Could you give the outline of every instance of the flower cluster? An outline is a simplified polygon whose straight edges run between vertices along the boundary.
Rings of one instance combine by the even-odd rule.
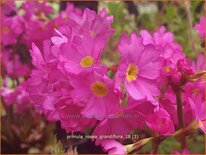
[[[126,149],[121,143],[125,140],[127,136],[139,130],[145,130],[145,128],[152,133],[151,135],[169,136],[174,134],[176,130],[187,126],[194,122],[202,131],[206,132],[205,113],[205,78],[200,76],[205,69],[204,56],[200,54],[196,62],[191,62],[186,58],[180,45],[176,43],[172,32],[166,32],[166,28],[162,26],[152,34],[146,30],[141,30],[138,35],[135,31],[129,35],[122,34],[118,46],[121,58],[118,64],[114,65],[114,77],[109,76],[110,67],[106,66],[101,63],[101,57],[107,42],[114,31],[112,28],[113,17],[108,15],[105,7],[97,13],[89,9],[81,10],[75,8],[70,4],[56,17],[51,19],[52,9],[46,2],[39,3],[31,1],[23,4],[20,8],[24,11],[24,15],[20,15],[12,2],[6,5],[2,15],[2,38],[3,51],[2,49],[4,79],[6,83],[2,90],[2,94],[8,106],[16,102],[19,106],[18,111],[22,112],[26,108],[33,106],[37,112],[44,114],[49,121],[59,121],[62,127],[67,133],[91,131],[91,135],[98,136],[122,135],[123,139],[108,138],[102,139],[101,138],[93,139],[97,145],[101,145],[105,151],[114,154],[126,153]],[[205,36],[205,32],[201,31],[205,28],[204,18],[201,18],[200,24],[195,26],[202,38]],[[21,52],[22,48],[30,49],[29,52],[32,59],[32,66],[29,60],[25,61],[24,56],[29,53]],[[15,88],[9,88],[9,81],[7,77],[14,79],[17,83]],[[180,126],[180,118],[179,103],[182,107],[182,114],[184,126]],[[20,82],[28,79],[26,82]]]

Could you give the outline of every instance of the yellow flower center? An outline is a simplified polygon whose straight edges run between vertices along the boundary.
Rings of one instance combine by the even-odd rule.
[[[200,90],[199,89],[195,89],[191,92],[194,94],[199,94],[200,92]]]
[[[138,69],[136,65],[132,64],[131,63],[127,69],[126,76],[126,77],[128,81],[131,81],[136,80],[138,73]]]
[[[166,66],[164,69],[166,73],[167,71],[167,73],[171,71],[169,67],[170,66]]]
[[[10,31],[9,27],[7,26],[6,25],[3,29],[3,32],[6,34],[8,34]]]
[[[198,125],[201,127],[203,127],[203,122],[200,120],[198,120]]]
[[[205,73],[202,77],[203,81],[206,81],[206,75]]]
[[[104,96],[108,93],[108,89],[106,85],[104,83],[97,81],[98,82],[94,82],[91,86],[91,89],[94,94],[99,97],[103,97]]]
[[[83,68],[91,67],[93,65],[94,61],[93,57],[89,56],[87,56],[83,58],[80,63]]]
[[[89,32],[91,37],[94,38],[96,35],[97,34],[93,31],[91,31]]]

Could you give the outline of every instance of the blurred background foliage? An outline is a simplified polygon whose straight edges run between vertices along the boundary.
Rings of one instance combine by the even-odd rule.
[[[104,1],[94,2],[73,2],[75,6],[82,8],[88,7],[96,11],[104,7],[106,7],[109,13],[114,16],[114,20],[113,27],[115,31],[114,35],[109,40],[104,52],[102,62],[109,66],[118,63],[120,56],[118,52],[117,47],[121,34],[125,33],[129,34],[134,31],[138,33],[140,29],[146,29],[152,33],[162,25],[166,27],[168,31],[172,32],[176,40],[181,46],[186,56],[193,59],[195,58],[194,49],[198,52],[202,52],[204,48],[201,48],[201,42],[196,32],[191,28],[195,25],[194,24],[199,22],[199,18],[204,15],[204,1],[200,0],[192,1],[186,3],[182,0],[151,1],[143,0],[137,0],[139,1],[116,2],[108,2]],[[4,144],[3,148],[9,148],[13,149],[14,153],[50,153],[57,154],[66,152],[67,145],[63,145],[60,137],[62,137],[60,132],[55,132],[59,129],[57,125],[49,123],[40,116],[33,116],[33,112],[27,112],[22,115],[13,114],[7,117],[5,111],[1,105],[2,124],[6,125],[2,129]],[[204,153],[204,136],[198,132],[189,137],[188,143],[189,149],[191,153],[201,152]],[[180,147],[179,143],[172,138],[168,138],[160,145],[159,150],[160,153],[169,153],[173,150]],[[66,2],[49,1],[54,9],[54,13],[51,18],[55,17],[59,11],[65,8]],[[151,149],[151,144],[149,143],[140,150],[133,153],[149,153]],[[77,147],[77,152],[75,147],[68,150],[70,153],[76,153],[78,152],[78,146]],[[16,1],[16,5],[20,7],[23,1]],[[188,23],[190,18],[193,23]],[[94,147],[94,144],[89,145],[89,147]],[[63,136],[65,140],[65,132]],[[8,127],[10,123],[12,126]],[[12,120],[12,123],[8,122]],[[79,152],[80,154],[85,152]],[[9,119],[8,117],[13,117]],[[53,134],[57,133],[57,135]]]

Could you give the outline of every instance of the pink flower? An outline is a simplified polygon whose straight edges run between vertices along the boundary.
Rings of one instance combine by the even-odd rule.
[[[1,56],[2,64],[3,75],[4,77],[8,76],[14,79],[21,77],[28,77],[29,73],[30,75],[30,70],[31,66],[29,64],[23,63],[22,64],[21,59],[19,55],[16,54],[19,54],[15,51],[10,50],[2,49],[2,58]]]
[[[9,45],[15,44],[17,41],[17,39],[23,31],[23,23],[24,21],[22,17],[15,15],[17,16],[8,17],[4,17],[4,15],[1,19],[2,29],[1,33],[2,43],[4,46]]]
[[[172,152],[174,153],[172,154],[190,154],[189,150],[186,148],[182,151],[182,153],[176,150]]]
[[[174,127],[174,126],[169,114],[168,115],[167,111],[161,108],[158,111],[153,114],[149,115],[147,121],[145,122],[147,126],[151,129],[153,130],[151,131],[157,132],[162,135],[167,135],[165,136],[173,134],[175,130]]]
[[[70,79],[72,85],[74,89],[72,93],[72,97],[74,100],[74,102],[85,101],[86,101],[86,105],[82,113],[84,115],[88,117],[93,117],[101,120],[107,116],[108,115],[115,112],[118,109],[119,105],[119,96],[118,92],[115,92],[114,88],[114,84],[113,80],[109,79],[106,74],[107,74],[107,71],[105,67],[101,67],[91,71],[85,71]]]
[[[98,64],[100,63],[100,55],[102,51],[102,48],[97,44],[95,44],[94,40],[90,38],[86,37],[81,38],[77,36],[75,36],[71,44],[69,43],[62,44],[61,48],[60,46],[59,59],[63,66],[65,71],[69,73],[78,74],[85,69],[89,68],[93,68]]]
[[[206,17],[201,17],[198,25],[197,23],[194,27],[194,29],[198,31],[200,38],[205,39],[206,35]]]
[[[80,103],[74,103],[71,98],[61,98],[55,105],[56,113],[58,114],[58,118],[61,123],[61,127],[67,131],[65,132],[81,132],[85,130],[86,129],[90,129],[95,125],[96,121],[95,119],[90,119],[83,117],[83,115],[81,113],[84,108],[84,104]]]
[[[157,104],[154,97],[159,95],[159,90],[156,81],[158,78],[160,74],[160,70],[161,66],[160,61],[158,61],[159,56],[160,54],[160,50],[156,49],[155,46],[154,46],[150,44],[145,46],[141,37],[139,37],[134,33],[132,33],[130,38],[124,34],[121,38],[120,42],[118,47],[122,57],[120,62],[118,66],[118,70],[115,77],[116,83],[116,87],[118,88],[119,87],[121,82],[124,81],[124,85],[129,95],[131,95],[134,99],[138,100],[146,98],[149,100],[152,100],[154,104]]]
[[[177,105],[176,100],[176,96],[174,92],[171,87],[172,86],[169,86],[164,94],[164,96],[160,101],[160,105],[170,114],[170,118],[171,118],[175,126],[178,126],[179,122],[178,122]],[[183,110],[183,112],[185,120],[185,124],[186,126],[190,124],[192,122],[193,118],[193,111],[189,103],[187,102],[185,102],[185,98],[182,94]]]
[[[109,115],[102,121],[97,125],[93,133],[91,134],[100,137],[101,137],[101,135],[109,136],[112,135],[121,136],[123,137],[119,139],[123,139],[130,138],[125,136],[128,135],[129,135],[131,131],[136,129],[139,128],[143,129],[145,124],[146,119],[147,121],[147,116],[153,113],[155,106],[148,102],[143,101],[143,102],[136,101],[132,99],[129,99],[128,104],[127,106],[121,106],[116,113]],[[102,139],[97,139],[96,142],[97,144],[104,140],[108,140],[111,138],[104,138]]]
[[[69,96],[70,92],[72,88],[70,84],[69,79],[63,75],[59,69],[57,67],[57,61],[55,57],[50,58],[51,55],[50,50],[51,46],[51,42],[45,40],[44,45],[44,49],[42,53],[35,45],[34,43],[32,46],[32,50],[30,50],[33,65],[36,67],[36,70],[33,70],[27,82],[27,90],[30,96],[33,101],[37,111],[42,112],[47,116],[49,120],[55,120],[58,118],[54,104],[63,96]]]
[[[115,140],[111,140],[113,139],[109,140],[104,140],[101,142],[101,147],[102,146],[104,151],[107,152],[109,153],[107,154],[127,154],[126,149],[121,143]],[[100,144],[96,144],[96,145],[100,145]]]
[[[41,2],[29,1],[30,2],[23,3],[22,8],[25,11],[24,18],[28,20],[46,20],[46,16],[49,16],[53,11],[52,7],[47,4],[49,3],[45,2]]]
[[[188,83],[185,87],[185,92],[184,96],[185,98],[185,102],[186,102],[190,105],[193,112],[192,119],[196,121],[199,128],[203,130],[203,132],[206,132],[206,116],[205,109],[206,111],[205,100],[205,88],[206,82],[204,81],[198,81],[194,83]]]
[[[1,6],[2,14],[1,18],[3,16],[12,16],[10,15],[15,14],[17,9],[15,4],[14,1],[15,0],[8,0],[6,1],[1,1]]]
[[[7,106],[10,106],[15,104],[16,106],[15,112],[20,113],[21,113],[28,109],[33,107],[32,104],[31,100],[28,93],[26,91],[26,83],[24,82],[22,83],[16,87],[17,88],[12,89],[5,87],[4,86],[1,90],[2,92],[2,96]]]
[[[146,30],[142,30],[141,29],[140,34],[143,39],[143,44],[145,45],[152,44],[158,47],[158,46],[162,48],[161,52],[161,56],[162,56],[166,59],[170,58],[174,63],[176,63],[178,59],[183,57],[181,46],[175,42],[173,34],[170,32],[166,32],[166,28],[163,26],[162,26],[155,32],[154,32],[153,36]]]
[[[49,17],[53,11],[52,7],[47,5],[49,4],[45,2],[38,3],[40,2],[35,2],[33,1],[29,2],[23,3],[22,8],[25,12],[25,13],[23,16],[24,20],[25,20],[24,24],[25,28],[25,32],[23,36],[23,40],[28,47],[30,48],[32,41],[40,47],[42,46],[43,40],[45,40],[49,38],[53,33],[53,27],[50,26],[52,25],[48,25],[48,21],[50,20],[50,17]]]
[[[198,72],[202,71],[206,69],[205,66],[205,57],[203,53],[202,53],[198,55],[197,60],[192,62],[193,71],[194,70]]]

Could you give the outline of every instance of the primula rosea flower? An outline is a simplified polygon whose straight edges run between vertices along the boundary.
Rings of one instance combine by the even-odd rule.
[[[178,122],[177,105],[176,100],[176,96],[174,92],[171,87],[172,86],[169,86],[164,94],[164,96],[160,101],[160,105],[170,114],[170,118],[171,118],[175,126],[178,126],[179,122]],[[185,102],[185,98],[183,97],[182,96],[183,104],[183,113],[185,117],[184,116],[185,120],[185,125],[189,125],[191,122],[193,118],[192,116],[193,111],[189,103],[187,102]]]
[[[186,148],[182,151],[182,153],[176,150],[172,152],[174,153],[172,154],[190,154],[189,150]]]
[[[99,48],[99,44],[95,44],[94,40],[85,36],[86,37],[81,38],[77,36],[75,36],[72,42],[73,43],[65,43],[61,45],[59,55],[59,59],[63,66],[65,71],[71,73],[75,74],[79,74],[82,71],[87,68],[92,68],[100,62],[100,55],[102,51],[102,48]]]
[[[111,139],[109,140],[102,140],[100,144],[95,143],[97,144],[95,145],[101,145],[104,151],[107,152],[109,153],[107,154],[127,154],[126,149],[121,143],[115,140]]]
[[[153,131],[158,133],[162,135],[166,135],[167,136],[173,134],[174,130],[175,131],[173,122],[172,121],[169,114],[168,115],[167,111],[161,108],[153,114],[150,115],[146,121],[147,122],[145,122],[148,127]]]
[[[2,44],[6,46],[7,45],[11,45],[16,43],[18,39],[17,39],[23,31],[23,23],[24,21],[22,17],[17,15],[10,17],[3,16],[1,19],[2,28],[1,35],[2,40],[1,38],[1,40]]]
[[[189,75],[193,74],[193,71],[185,57],[179,44],[175,42],[173,34],[170,32],[166,32],[166,28],[162,26],[157,30],[157,31],[153,33],[153,37],[147,30],[141,30],[140,33],[143,39],[143,44],[145,45],[152,44],[156,47],[161,49],[161,53],[160,55],[162,63],[161,72],[161,78],[158,79],[158,83],[161,85],[165,85],[165,83],[172,83],[176,85],[178,85],[183,79],[181,78],[186,76],[184,75]]]
[[[47,4],[49,3],[45,2],[40,2],[42,3],[32,1],[30,2],[25,3],[22,5],[22,9],[23,9],[25,13],[23,16],[24,20],[25,20],[24,25],[25,32],[23,36],[23,40],[27,45],[30,48],[32,42],[33,42],[39,46],[39,47],[42,46],[43,41],[49,38],[53,32],[53,27],[51,28],[50,29],[51,25],[48,25],[49,20],[49,16],[53,11],[52,7]]]
[[[161,66],[160,61],[158,61],[159,56],[160,54],[160,50],[156,49],[154,45],[150,44],[145,46],[141,37],[137,36],[134,32],[133,34],[132,32],[131,37],[126,36],[125,34],[122,36],[118,47],[121,54],[121,60],[118,66],[118,70],[115,77],[116,81],[116,87],[119,87],[121,82],[124,81],[124,85],[129,95],[131,95],[134,99],[138,100],[147,98],[148,100],[152,100],[155,105],[157,103],[154,98],[154,97],[159,95],[159,90],[157,84],[156,86],[156,81],[160,74],[160,70]]]
[[[3,77],[8,76],[14,79],[20,77],[27,77],[30,73],[30,66],[27,64],[22,63],[20,58],[19,55],[16,54],[15,51],[10,50],[2,49],[2,53],[1,60],[2,58],[2,63]]]
[[[9,106],[14,105],[15,103],[16,107],[15,112],[20,113],[24,112],[25,110],[30,108],[32,107],[32,103],[28,93],[26,91],[26,84],[27,83],[23,82],[14,89],[6,88],[8,87],[3,87],[1,90],[3,99],[4,99],[6,105]]]
[[[205,97],[205,88],[206,82],[204,81],[198,81],[194,83],[188,83],[185,87],[185,91],[184,95],[185,99],[185,102],[188,102],[191,107],[193,113],[192,118],[193,121],[194,119],[197,123],[198,127],[202,129],[205,133],[206,131],[206,114]]]
[[[68,96],[69,93],[72,88],[69,81],[60,71],[57,67],[56,58],[54,55],[53,57],[51,52],[50,54],[51,42],[47,40],[47,41],[44,42],[44,49],[42,53],[34,43],[32,46],[32,50],[30,50],[30,53],[32,57],[32,62],[33,64],[36,68],[36,70],[33,70],[28,81],[27,82],[27,91],[29,92],[30,96],[34,103],[35,108],[36,106],[37,111],[42,112],[47,116],[49,120],[53,120],[57,119],[56,116],[54,105],[62,96]]]
[[[198,31],[200,38],[205,39],[206,35],[206,17],[201,17],[199,23],[194,26],[194,29]]]
[[[206,62],[205,64],[205,58],[204,53],[200,53],[202,54],[199,54],[196,60],[197,61],[193,61],[192,64],[193,69],[197,72],[199,72],[205,70],[206,70],[206,65],[205,67]]]
[[[146,30],[142,30],[141,29],[140,34],[143,39],[143,44],[146,45],[151,44],[155,45],[155,46],[160,48],[161,46],[161,56],[166,59],[170,58],[173,63],[176,63],[178,59],[183,58],[183,56],[181,46],[174,41],[174,37],[172,33],[170,32],[166,32],[166,28],[163,26],[162,26],[155,32],[154,32],[153,36]]]
[[[17,9],[16,4],[15,6],[14,0],[5,0],[7,1],[2,1],[0,2],[1,4],[1,9],[2,13],[1,11],[2,15],[1,13],[2,16],[0,17],[5,16],[10,16],[15,14]]]
[[[121,106],[118,110],[117,112],[107,116],[103,121],[99,123],[92,134],[97,136],[100,137],[102,136],[100,135],[106,135],[104,136],[112,135],[123,136],[123,139],[127,138],[125,136],[131,133],[129,132],[137,128],[144,128],[145,123],[144,123],[147,118],[148,115],[153,113],[155,106],[150,103],[151,102],[143,101],[141,102],[133,100],[134,99],[129,99],[128,104],[127,106]],[[96,141],[97,145],[99,143],[101,143],[102,139],[97,139]],[[104,138],[103,140],[107,139],[108,140],[110,139]]]
[[[85,130],[86,129],[90,129],[95,125],[96,121],[94,118],[91,119],[84,117],[83,116],[81,113],[84,108],[85,104],[78,102],[80,103],[74,103],[72,99],[68,97],[60,99],[55,105],[54,104],[56,111],[54,112],[58,115],[58,119],[59,119],[61,123],[61,127],[67,131],[65,132],[81,132]]]
[[[115,92],[113,80],[108,78],[106,74],[107,74],[107,71],[105,67],[101,67],[91,71],[84,71],[79,74],[76,76],[70,79],[71,84],[73,88],[72,97],[73,98],[75,102],[84,101],[86,105],[82,113],[84,115],[88,117],[93,117],[101,120],[107,116],[109,114],[116,112],[119,106],[119,93]]]

